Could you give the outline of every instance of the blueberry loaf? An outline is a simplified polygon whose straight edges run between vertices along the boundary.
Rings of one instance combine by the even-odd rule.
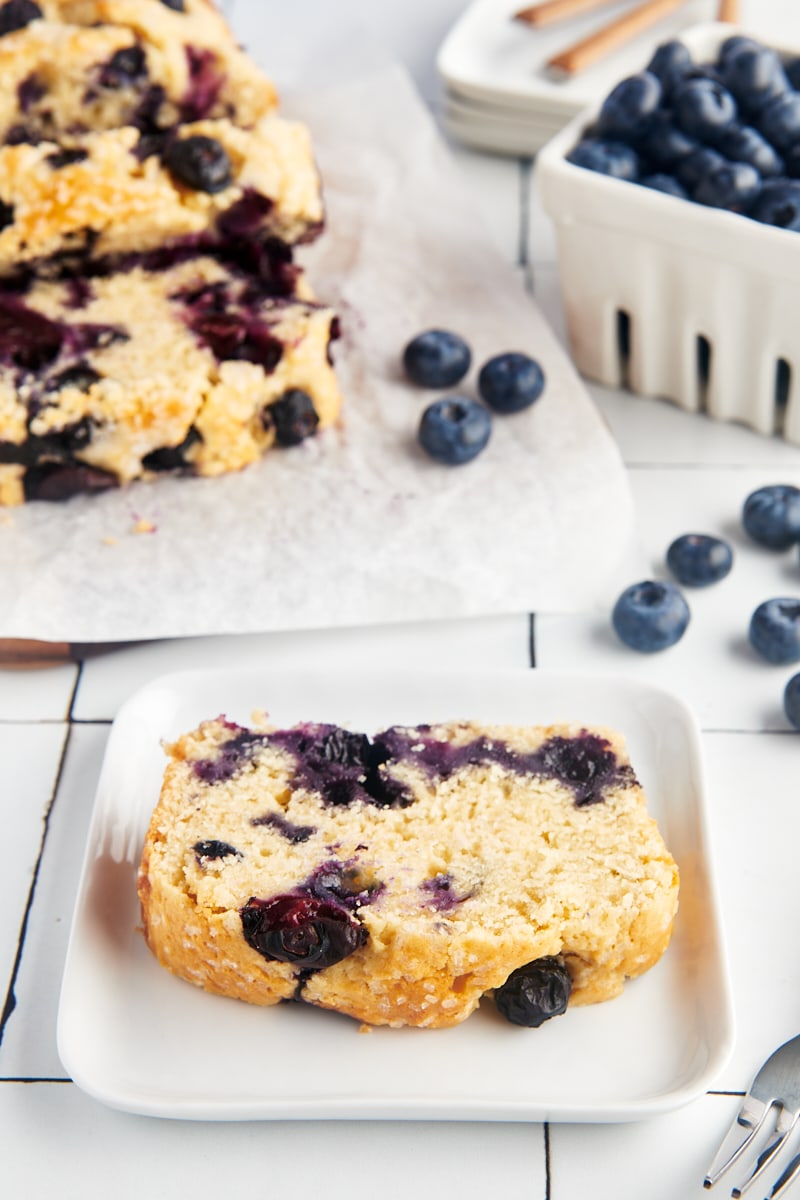
[[[54,267],[82,268],[84,261],[138,252],[191,239],[217,243],[234,234],[257,241],[274,236],[288,245],[313,238],[322,224],[322,200],[307,127],[275,117],[266,118],[253,130],[242,130],[224,120],[182,125],[159,154],[149,154],[138,131],[130,127],[87,135],[68,149],[49,142],[0,147],[0,276],[31,269],[51,274]]]
[[[482,726],[467,722],[392,728],[370,737],[329,724],[303,724],[287,729],[239,726],[221,717],[204,723],[171,745],[161,795],[146,835],[138,882],[146,941],[158,960],[178,976],[211,992],[262,1005],[297,999],[374,1025],[444,1027],[463,1021],[490,992],[501,1012],[517,1024],[536,1025],[567,1006],[605,1000],[656,963],[668,945],[677,906],[678,874],[628,759],[623,741],[614,731],[565,725],[546,727]]]
[[[259,278],[241,271],[234,261],[199,253],[167,264],[144,257],[124,270],[76,279],[36,280],[20,294],[0,293],[0,503],[17,504],[27,499],[62,499],[81,491],[96,491],[171,469],[210,476],[247,466],[274,444],[292,445],[334,421],[341,403],[328,348],[337,331],[334,312],[310,299],[310,290],[292,274],[288,296],[279,261]]]
[[[0,7],[0,144],[54,140],[62,144],[78,134],[130,125],[148,133],[168,129],[181,122],[224,117],[245,128],[253,125],[278,104],[274,86],[236,44],[223,18],[207,0],[186,0],[165,5],[161,0],[54,0],[37,4],[29,0],[7,0]]]

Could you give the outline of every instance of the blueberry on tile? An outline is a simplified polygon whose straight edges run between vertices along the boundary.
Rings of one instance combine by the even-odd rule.
[[[673,89],[693,65],[691,54],[687,46],[676,38],[658,46],[646,68],[647,72],[656,76],[661,82],[663,94],[667,99]]]
[[[688,192],[678,180],[673,176],[664,172],[657,172],[651,175],[644,176],[640,181],[641,186],[681,199],[689,199]]]
[[[248,944],[266,959],[299,965],[305,970],[319,970],[341,961],[362,946],[368,937],[364,926],[341,905],[302,893],[283,895],[268,899],[250,898],[240,911],[243,933]]]
[[[734,124],[737,114],[737,106],[731,93],[715,80],[704,77],[687,78],[677,86],[672,98],[672,105],[677,124],[690,136],[704,142],[716,142],[725,130]]]
[[[421,447],[434,459],[446,465],[461,465],[474,459],[487,446],[491,433],[491,415],[484,406],[470,398],[456,395],[436,400],[424,410],[418,429],[418,440]]]
[[[43,12],[39,5],[30,0],[8,0],[0,8],[0,37],[4,36],[25,27],[32,22],[43,17]]]
[[[673,583],[647,580],[630,586],[621,593],[614,606],[612,613],[612,625],[619,639],[631,648],[644,653],[651,653],[663,650],[677,643],[683,635],[690,621],[689,606],[679,589]]]
[[[778,151],[785,152],[792,148],[800,138],[800,93],[791,89],[772,100],[758,115],[758,127],[764,136]]]
[[[793,231],[800,231],[800,180],[775,180],[765,184],[750,213],[751,217],[759,222]]]
[[[232,168],[230,159],[223,145],[216,139],[202,135],[193,135],[177,139],[168,146],[164,155],[164,163],[175,178],[190,188],[212,194],[219,192],[230,186],[232,179]]]
[[[497,1009],[510,1023],[530,1028],[536,1028],[551,1018],[562,1014],[566,1011],[572,988],[571,977],[563,959],[559,956],[544,956],[513,971],[506,981],[494,991],[494,998]]]
[[[728,162],[723,160],[722,165],[714,167],[701,177],[692,194],[695,201],[706,206],[723,209],[737,213],[748,213],[760,193],[762,182],[757,169],[746,163]]]
[[[666,559],[668,567],[677,580],[683,585],[697,587],[704,587],[719,581],[729,574],[733,563],[733,553],[729,543],[715,536],[703,534],[685,534],[674,540],[668,548]]]
[[[585,137],[567,155],[567,161],[574,165],[619,179],[627,181],[635,181],[639,178],[640,170],[639,157],[633,148],[620,141],[594,137]]]
[[[756,608],[751,617],[748,634],[750,644],[763,658],[774,664],[787,664],[800,661],[800,599],[791,597],[782,597],[766,600]]]
[[[770,142],[765,139],[759,131],[750,126],[737,124],[726,130],[717,143],[718,148],[725,157],[732,161],[748,163],[756,169],[762,177],[780,176],[784,170],[784,162]]]
[[[601,136],[626,141],[635,141],[646,133],[653,114],[658,110],[662,97],[662,87],[659,78],[647,71],[625,78],[614,87],[603,102],[597,120],[597,129]]]
[[[791,484],[766,485],[749,494],[744,503],[742,514],[743,527],[750,537],[760,544],[774,550],[785,550],[794,544],[800,542],[800,489]]]
[[[789,722],[795,729],[800,730],[800,674],[795,674],[788,682],[785,687],[783,697],[783,705],[785,714]]]
[[[301,389],[293,388],[286,392],[266,409],[266,415],[274,424],[277,443],[282,446],[292,446],[300,443],[315,433],[319,424],[319,418],[310,395]]]
[[[790,89],[780,58],[774,50],[761,44],[741,44],[728,52],[720,65],[720,71],[723,82],[742,110],[750,114],[758,113],[773,100]]]
[[[505,414],[521,412],[540,398],[545,386],[545,377],[542,367],[537,361],[525,354],[517,352],[506,352],[489,359],[480,370],[478,381],[478,389],[482,398],[494,411]]]
[[[428,388],[446,388],[458,384],[468,372],[472,358],[470,347],[462,337],[448,330],[434,329],[418,334],[405,347],[402,358],[404,370],[409,379],[418,386]]]

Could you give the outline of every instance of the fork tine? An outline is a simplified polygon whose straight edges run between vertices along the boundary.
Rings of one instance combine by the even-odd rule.
[[[785,1193],[791,1183],[800,1171],[800,1154],[798,1154],[791,1161],[775,1182],[767,1200],[776,1200]]]
[[[750,1145],[761,1128],[772,1105],[756,1100],[752,1095],[746,1095],[739,1113],[729,1129],[716,1153],[703,1182],[705,1188],[711,1188],[743,1153]],[[738,1131],[742,1129],[747,1130],[743,1135]]]
[[[779,1110],[778,1118],[775,1129],[769,1141],[758,1157],[750,1173],[742,1183],[733,1189],[731,1195],[738,1200],[744,1193],[756,1180],[785,1144],[787,1139],[796,1125],[800,1113],[781,1106]]]

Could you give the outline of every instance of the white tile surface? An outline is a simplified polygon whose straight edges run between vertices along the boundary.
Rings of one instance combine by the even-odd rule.
[[[61,667],[26,670],[0,670],[0,721],[52,720],[62,721],[67,718],[71,699],[78,673],[78,666],[69,665]]]
[[[354,1196],[374,1192],[384,1200],[406,1200],[410,1197],[457,1197],[461,1200],[484,1200],[496,1190],[499,1179],[513,1183],[517,1197],[545,1195],[544,1145],[541,1126],[359,1123],[234,1123],[225,1125],[151,1120],[119,1114],[90,1100],[70,1084],[0,1085],[0,1126],[3,1130],[0,1184],[9,1200],[105,1200],[111,1193],[120,1200],[135,1200],[145,1194],[151,1200],[177,1200],[181,1195],[203,1200],[239,1195],[281,1200],[322,1195],[327,1200],[354,1200]],[[213,1063],[214,1047],[198,1048]],[[46,1153],[42,1152],[43,1131],[46,1136]]]
[[[0,823],[7,845],[0,881],[0,994],[5,1002],[11,980],[41,846],[43,842],[48,809],[66,730],[65,725],[31,725],[0,726]],[[0,1071],[2,1067],[2,1050],[0,1050]]]
[[[181,641],[148,644],[120,650],[86,663],[74,709],[76,720],[112,719],[123,701],[151,679],[172,671],[212,667],[247,667],[255,662],[268,663],[278,669],[313,661],[341,673],[377,665],[455,668],[466,666],[529,667],[529,616],[521,615],[470,621],[425,622],[418,624],[293,634],[188,639]]]
[[[22,955],[15,983],[16,1007],[7,1024],[0,1050],[0,1077],[62,1077],[64,1073],[56,1049],[56,1018],[61,977],[88,825],[107,734],[108,726],[72,727],[62,772],[52,809],[33,901],[29,914]]]

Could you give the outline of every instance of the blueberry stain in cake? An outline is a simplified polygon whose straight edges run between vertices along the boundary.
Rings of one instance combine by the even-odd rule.
[[[212,194],[222,191],[232,183],[232,166],[226,150],[218,140],[204,135],[193,135],[170,142],[165,152],[163,161],[175,179],[191,189]]]
[[[218,747],[214,757],[195,761],[193,767],[194,772],[204,783],[215,784],[225,782],[230,779],[251,762],[257,750],[265,744],[266,739],[264,735],[239,726],[231,725],[236,731],[233,736]]]
[[[68,148],[64,147],[46,156],[45,161],[52,169],[57,170],[85,161],[88,157],[88,153],[85,149],[77,147],[73,148]]]
[[[14,207],[0,200],[0,231],[12,224],[14,220]]]
[[[189,71],[189,83],[181,104],[181,119],[186,122],[198,121],[210,115],[217,104],[220,92],[225,82],[225,75],[220,69],[217,57],[212,51],[192,46],[186,46],[186,54]]]
[[[449,873],[441,872],[421,882],[419,887],[424,896],[424,902],[426,906],[440,912],[447,912],[453,910],[470,897],[474,893],[459,894],[455,889],[455,882]]]
[[[20,82],[17,88],[17,96],[20,113],[26,114],[43,98],[47,90],[45,85],[36,74],[32,73]]]
[[[174,11],[181,13],[185,13],[185,4],[184,0],[161,0],[161,3],[166,7]]]
[[[258,232],[265,218],[274,206],[274,201],[252,188],[246,188],[241,197],[217,218],[217,227],[223,236],[231,238],[248,238]]]
[[[43,17],[43,12],[39,5],[30,0],[8,0],[0,8],[0,37],[16,31]]]
[[[112,489],[118,485],[117,477],[108,472],[83,464],[46,464],[41,466],[33,467],[27,471],[23,481],[25,497],[27,501],[40,501],[61,502],[82,494],[93,494]]]
[[[262,816],[251,819],[251,825],[255,827],[267,827],[272,829],[292,844],[300,844],[308,841],[316,831],[315,827],[310,825],[300,825],[291,821],[281,813],[269,813]]]
[[[180,444],[172,447],[163,447],[153,451],[143,457],[142,462],[144,469],[157,472],[179,470],[186,468],[189,462],[189,450],[203,440],[197,429],[193,425]]]
[[[215,839],[199,840],[194,844],[193,849],[199,864],[203,866],[205,862],[218,860],[234,856],[241,859],[242,855],[237,849],[228,843]]]
[[[366,735],[345,730],[335,725],[308,723],[268,735],[268,742],[289,752],[296,761],[290,786],[317,793],[324,803],[336,807],[359,802],[384,806],[407,807],[413,800],[410,790],[381,769],[390,754],[376,741],[371,741]]]
[[[240,911],[243,935],[248,944],[266,959],[296,965],[305,970],[319,970],[342,961],[365,943],[368,935],[363,925],[341,904],[308,894],[292,893],[265,899],[251,897]]]

